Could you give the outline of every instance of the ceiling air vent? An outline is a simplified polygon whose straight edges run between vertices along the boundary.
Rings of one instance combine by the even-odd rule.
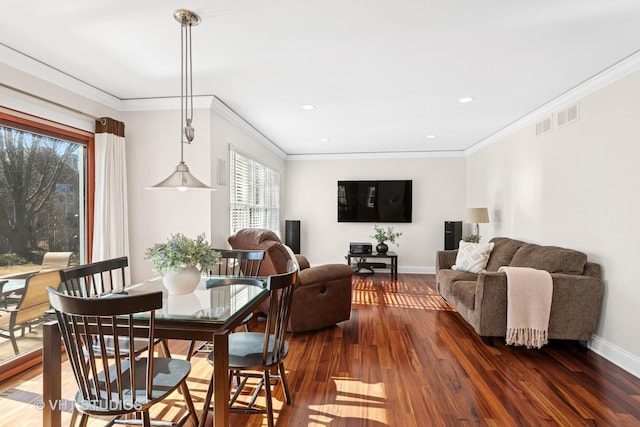
[[[557,127],[563,126],[577,120],[578,118],[578,104],[576,103],[557,113]]]
[[[536,136],[548,132],[552,130],[552,117],[550,116],[535,124],[536,131]]]

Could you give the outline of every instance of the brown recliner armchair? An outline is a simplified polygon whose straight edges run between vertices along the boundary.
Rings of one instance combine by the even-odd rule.
[[[265,250],[265,256],[260,269],[259,275],[264,276],[286,272],[287,261],[295,257],[300,267],[298,281],[294,293],[289,323],[291,332],[297,332],[321,329],[349,319],[351,312],[352,288],[352,268],[345,264],[332,264],[310,267],[308,260],[304,256],[294,255],[284,244],[274,232],[265,229],[247,228],[239,231],[227,239],[233,249],[252,250]]]

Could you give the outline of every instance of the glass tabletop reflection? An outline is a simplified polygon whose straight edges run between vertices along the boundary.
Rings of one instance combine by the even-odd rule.
[[[156,311],[156,320],[190,321],[209,322],[218,324],[226,322],[237,313],[241,311],[267,291],[264,286],[264,280],[238,277],[216,276],[203,276],[195,290],[191,293],[180,295],[170,294],[164,286],[161,278],[133,285],[126,289],[126,294],[131,295],[159,291],[163,292],[163,308]]]

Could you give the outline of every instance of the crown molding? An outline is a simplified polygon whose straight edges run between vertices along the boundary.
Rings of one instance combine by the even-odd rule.
[[[255,140],[262,144],[282,159],[288,159],[288,155],[272,141],[228,106],[224,102],[214,95],[212,97],[211,108],[216,112],[240,129]]]
[[[162,97],[160,98],[151,98],[129,99],[122,100],[122,107],[121,111],[129,112],[142,111],[181,110],[181,97]],[[213,96],[209,95],[203,96],[193,96],[193,105],[195,109],[210,109]]]
[[[503,128],[486,138],[476,143],[463,151],[467,156],[476,152],[503,139],[516,131],[534,123],[560,110],[567,105],[575,102],[638,70],[640,69],[640,50],[572,88],[528,114]]]
[[[237,127],[252,138],[283,159],[287,159],[287,154],[269,139],[233,110],[215,95],[207,95],[205,96],[193,96],[194,108],[210,109],[214,111]],[[181,108],[179,97],[164,97],[162,98],[128,99],[122,101],[122,105],[123,111],[145,111],[176,110]]]
[[[0,43],[0,57],[4,63],[9,66],[32,76],[57,86],[118,111],[122,110],[122,100],[89,84],[33,58],[26,55],[4,44]]]
[[[465,157],[464,151],[413,151],[411,152],[370,152],[348,153],[331,153],[313,154],[287,155],[286,160],[296,161],[307,160],[366,160],[379,159],[432,158],[459,157]]]

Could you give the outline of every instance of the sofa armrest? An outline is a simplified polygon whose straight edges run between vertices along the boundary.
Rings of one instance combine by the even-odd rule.
[[[480,336],[506,336],[506,330],[507,289],[507,280],[505,272],[484,272],[479,274],[477,282],[475,300],[476,304],[474,316],[475,316],[474,327]]]
[[[443,251],[437,251],[436,256],[436,273],[441,269],[450,269],[455,263],[457,256],[458,250],[445,250]]]
[[[552,304],[549,325],[549,338],[555,339],[588,340],[594,332],[600,309],[603,292],[603,285],[600,279],[586,276],[554,273],[551,275],[553,282]],[[482,336],[503,336],[506,332],[507,289],[507,280],[504,272],[487,272],[479,274],[476,290],[476,318],[477,332]]]
[[[295,257],[298,264],[300,270],[308,269],[310,266],[310,264],[308,260],[304,255],[296,254]]]
[[[549,332],[551,338],[562,339],[575,339],[583,341],[588,341],[595,330],[601,306],[604,289],[602,279],[586,276],[556,273],[552,275],[554,288]]]

